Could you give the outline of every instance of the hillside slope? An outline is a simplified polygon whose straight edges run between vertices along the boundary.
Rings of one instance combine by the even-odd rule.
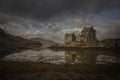
[[[57,45],[59,44],[51,40],[49,40],[38,38],[31,38],[30,40],[34,41],[38,41],[42,43],[44,45]]]
[[[33,41],[26,39],[25,39],[21,37],[16,36],[5,33],[3,29],[0,29],[0,54],[1,56],[15,52],[16,52],[26,49],[36,47],[41,47],[42,44],[38,41]]]

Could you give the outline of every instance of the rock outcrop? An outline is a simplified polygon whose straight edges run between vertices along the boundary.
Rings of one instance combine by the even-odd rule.
[[[4,36],[6,34],[4,30],[1,28],[0,29],[0,36]]]

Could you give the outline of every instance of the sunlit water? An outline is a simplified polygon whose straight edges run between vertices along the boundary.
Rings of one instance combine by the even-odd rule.
[[[118,57],[111,55],[103,54],[99,54],[87,51],[83,52],[77,51],[55,51],[45,48],[47,49],[37,50],[26,50],[19,53],[16,53],[5,56],[6,57],[2,60],[20,61],[23,62],[25,61],[36,62],[53,63],[56,64],[62,64],[66,63],[75,64],[81,63],[82,65],[82,63],[87,64],[91,63],[94,64],[109,64],[116,63],[120,63],[120,59]]]

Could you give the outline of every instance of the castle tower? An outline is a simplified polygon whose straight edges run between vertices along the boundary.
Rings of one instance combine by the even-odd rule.
[[[93,27],[92,25],[90,28],[90,30],[88,36],[88,42],[94,42],[98,41],[96,37],[96,31]]]
[[[97,40],[96,35],[96,31],[93,27],[93,26],[89,27],[84,27],[84,28],[81,32],[81,42],[88,42],[86,43],[91,42],[96,42]]]
[[[67,33],[65,36],[65,43],[66,45],[71,43],[72,41],[76,41],[76,37],[74,33]]]
[[[77,36],[76,34],[76,41],[79,42],[81,41],[81,38],[79,33]]]

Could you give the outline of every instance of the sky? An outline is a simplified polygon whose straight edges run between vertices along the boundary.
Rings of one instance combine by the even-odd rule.
[[[58,42],[64,42],[64,37],[65,33],[69,32],[73,32],[80,33],[81,30],[86,26],[94,26],[97,32],[97,38],[100,40],[108,38],[120,38],[120,0],[0,0],[0,27],[2,28],[8,33],[30,39],[31,38],[35,38],[37,37],[52,40]]]

